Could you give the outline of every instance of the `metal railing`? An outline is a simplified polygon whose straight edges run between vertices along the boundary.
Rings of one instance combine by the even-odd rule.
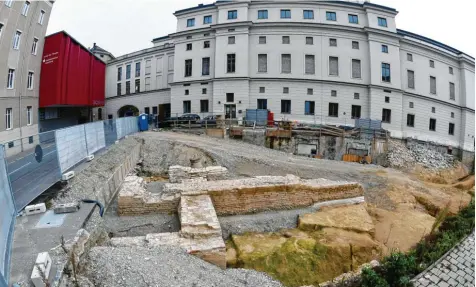
[[[11,246],[16,213],[13,195],[12,193],[7,174],[6,165],[4,155],[4,147],[0,145],[0,287],[7,286],[11,250]]]

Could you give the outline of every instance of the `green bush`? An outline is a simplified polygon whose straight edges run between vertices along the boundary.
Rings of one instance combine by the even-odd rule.
[[[362,270],[361,279],[361,286],[364,287],[389,287],[389,285],[386,281],[386,280],[376,273],[373,269],[369,268],[365,268]]]
[[[411,254],[406,254],[399,252],[395,252],[385,258],[382,262],[381,268],[384,279],[388,282],[390,286],[401,287],[412,286],[408,283],[412,277],[418,273],[417,268],[415,257]]]

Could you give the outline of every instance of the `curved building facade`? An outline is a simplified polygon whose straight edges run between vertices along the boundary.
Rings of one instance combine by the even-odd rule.
[[[223,114],[230,117],[243,117],[246,109],[263,108],[271,110],[277,118],[320,124],[353,125],[355,118],[368,118],[382,121],[382,127],[398,138],[410,137],[473,151],[475,123],[474,111],[475,93],[474,58],[445,44],[396,28],[395,17],[398,13],[395,9],[374,4],[337,1],[223,1],[176,11],[177,32],[152,41],[158,49],[166,41],[173,46],[173,79],[170,83],[170,113]],[[110,81],[111,96],[116,96],[116,81]],[[117,60],[110,67],[111,73],[118,74]]]

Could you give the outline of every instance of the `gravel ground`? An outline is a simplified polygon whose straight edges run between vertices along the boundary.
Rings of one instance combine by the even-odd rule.
[[[151,249],[132,247],[128,248],[96,247],[90,251],[88,262],[85,273],[95,286],[110,287],[114,286],[135,287],[147,286],[182,287],[188,286],[201,287],[211,287],[215,286],[232,287],[277,287],[282,285],[265,274],[256,271],[235,269],[229,270],[223,270],[196,257],[187,254],[183,249],[166,246],[161,246]]]

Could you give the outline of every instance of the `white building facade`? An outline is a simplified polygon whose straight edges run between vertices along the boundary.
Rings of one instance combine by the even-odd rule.
[[[113,105],[113,98],[132,98],[135,96],[117,96],[118,70],[122,63],[141,61],[146,66],[147,57],[168,59],[168,83],[164,79],[165,70],[161,71],[162,86],[156,85],[154,96],[138,93],[137,107],[143,113],[147,105],[170,103],[170,111],[173,116],[185,113],[208,114],[220,114],[233,118],[244,117],[246,109],[269,109],[277,118],[318,124],[353,125],[356,118],[368,118],[382,121],[382,127],[398,138],[412,137],[474,152],[474,105],[475,97],[474,58],[439,42],[396,28],[395,17],[398,12],[394,9],[374,4],[337,1],[251,1],[218,2],[177,11],[177,32],[154,41],[153,52],[145,50],[134,56],[108,64],[107,103],[108,113],[118,116],[117,112],[124,100]],[[160,74],[156,71],[149,81],[154,81]],[[171,51],[164,49],[164,40]],[[175,63],[170,67],[170,57]]]

